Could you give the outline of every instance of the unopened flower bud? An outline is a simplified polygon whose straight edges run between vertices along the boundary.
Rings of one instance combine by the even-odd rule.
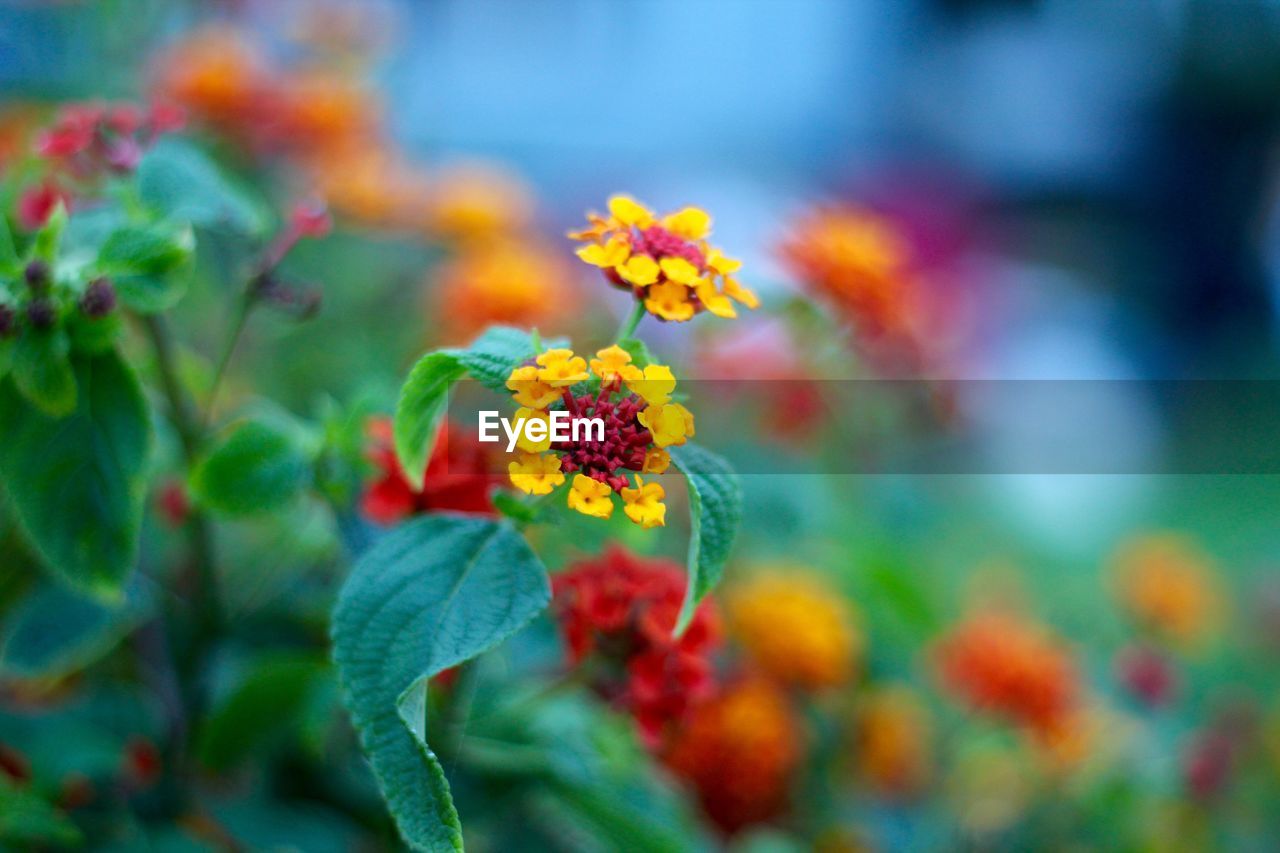
[[[95,319],[104,317],[112,312],[116,305],[116,293],[109,279],[103,277],[94,280],[89,284],[80,301],[80,309],[88,318]]]
[[[42,293],[47,289],[50,283],[50,271],[47,263],[41,260],[33,260],[27,266],[24,272],[25,279],[32,292],[37,294]]]
[[[27,320],[33,328],[40,330],[47,330],[55,324],[57,317],[56,307],[49,299],[41,297],[33,300],[29,303],[26,310]]]

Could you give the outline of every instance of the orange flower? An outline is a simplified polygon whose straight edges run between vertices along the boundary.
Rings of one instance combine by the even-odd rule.
[[[320,69],[313,69],[286,76],[278,85],[277,135],[282,147],[301,152],[312,152],[327,149],[348,150],[351,143],[375,138],[378,134],[380,119],[376,97],[364,86],[344,75]],[[343,163],[342,168],[349,168],[351,163]]]
[[[820,577],[806,571],[777,570],[762,573],[738,585],[728,596],[727,607],[731,631],[758,667],[781,682],[810,690],[841,684],[850,678],[862,654],[863,639],[855,628],[854,614],[839,593]]]
[[[737,317],[735,302],[753,310],[760,304],[755,294],[740,283],[735,275],[742,264],[706,242],[711,232],[711,216],[700,208],[688,207],[660,217],[629,196],[615,195],[608,200],[609,216],[588,213],[588,228],[568,233],[571,239],[585,243],[576,253],[582,261],[600,268],[607,282],[631,292],[647,311],[663,321],[685,322],[704,310],[723,318]]]
[[[1058,724],[1075,708],[1080,686],[1075,663],[1066,645],[1045,626],[1009,612],[991,609],[975,613],[954,627],[934,648],[935,660],[943,685],[955,698],[979,712],[995,714],[1034,730],[1045,731]]]
[[[525,228],[532,220],[534,209],[533,194],[529,187],[517,177],[492,165],[473,163],[453,167],[433,176],[427,223],[428,230],[439,239],[462,241],[476,240],[512,234]]]
[[[932,756],[930,746],[932,723],[929,711],[917,694],[904,685],[877,689],[864,699],[856,719],[856,763],[859,773],[880,793],[892,796],[908,796],[918,793],[927,783],[931,774]]]
[[[829,303],[855,328],[859,346],[882,367],[920,368],[925,360],[923,295],[908,242],[893,221],[864,209],[851,206],[818,207],[798,216],[778,247],[782,262],[811,294]]]
[[[240,33],[225,27],[210,27],[198,31],[174,45],[160,60],[155,77],[155,86],[160,97],[183,106],[194,119],[247,142],[259,129],[257,125],[263,120],[270,96],[269,89],[270,70],[261,51]]]
[[[366,226],[407,230],[417,229],[427,219],[427,189],[425,175],[397,152],[374,140],[353,141],[344,147],[330,146],[317,153],[308,163],[309,173],[315,192],[325,198],[333,210],[344,217]]]
[[[1224,597],[1217,580],[1213,563],[1192,541],[1174,534],[1153,534],[1132,539],[1119,547],[1112,559],[1116,595],[1121,604],[1137,622],[1166,640],[1186,646],[1201,642],[1220,625],[1224,608]]]
[[[806,286],[845,309],[861,322],[877,330],[901,329],[909,319],[909,302],[913,285],[909,273],[909,248],[890,220],[862,208],[837,206],[817,208],[798,216],[779,248],[782,258]]]
[[[562,316],[569,303],[566,284],[568,277],[566,266],[557,255],[536,241],[520,239],[503,239],[467,245],[439,271],[439,286],[432,295],[432,314],[444,328],[448,340],[468,340],[488,325],[503,324],[525,328],[546,326]]]
[[[784,692],[770,681],[759,677],[747,677],[727,688],[720,696],[697,708],[689,722],[677,733],[666,755],[666,763],[696,789],[706,814],[729,834],[743,827],[772,818],[786,808],[790,778],[802,755],[801,725]]]

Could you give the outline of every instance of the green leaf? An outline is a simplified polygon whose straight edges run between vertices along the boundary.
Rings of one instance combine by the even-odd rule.
[[[687,558],[688,587],[676,628],[676,634],[682,633],[692,619],[698,605],[720,580],[742,520],[742,496],[739,478],[725,460],[694,443],[669,448],[673,462],[685,475],[689,492],[691,519],[691,539]]]
[[[433,675],[490,650],[527,623],[548,604],[551,595],[545,569],[521,536],[508,526],[488,519],[430,514],[391,531],[358,561],[339,596],[332,623],[333,645],[345,701],[402,837],[413,849],[433,851],[462,850],[461,829],[441,764],[426,742],[425,719],[427,681]]]
[[[187,279],[179,273],[173,273],[165,276],[143,275],[129,275],[112,278],[113,283],[122,303],[138,313],[149,314],[162,312],[176,305],[185,294],[187,289]]]
[[[178,302],[186,290],[186,277],[182,273],[185,267],[189,267],[194,250],[194,235],[189,227],[174,227],[170,225],[158,225],[147,227],[126,227],[113,231],[103,245],[98,255],[97,268],[100,273],[111,277],[122,302],[130,308],[141,313],[153,313],[165,310]]]
[[[241,763],[280,736],[292,733],[296,737],[300,721],[316,693],[330,689],[330,669],[326,660],[307,653],[276,653],[258,660],[234,692],[212,712],[198,739],[197,754],[204,765],[215,770],[222,770]]]
[[[506,393],[506,382],[514,368],[535,354],[536,346],[529,333],[509,327],[492,327],[465,349],[453,348],[428,353],[418,360],[401,389],[394,421],[395,451],[413,488],[421,488],[427,461],[434,445],[440,422],[447,406],[449,388],[465,375],[470,375],[491,390]],[[559,345],[562,341],[550,341],[549,346]]]
[[[487,330],[465,349],[449,350],[467,370],[468,374],[489,389],[502,393],[509,393],[505,383],[513,369],[536,354],[539,350],[529,332],[510,327],[498,326]],[[565,345],[563,338],[542,342],[543,349]]]
[[[104,317],[94,318],[88,317],[78,311],[68,320],[67,329],[72,350],[81,353],[102,353],[113,347],[123,325],[120,312],[116,311]]]
[[[635,338],[628,338],[618,342],[618,346],[631,355],[634,364],[641,368],[656,363],[656,359],[643,341]]]
[[[22,678],[58,678],[82,669],[102,657],[139,624],[151,612],[152,600],[142,583],[133,583],[129,588],[122,603],[111,605],[78,594],[60,585],[45,584],[36,587],[8,613],[0,639],[0,674]]]
[[[435,443],[439,426],[447,406],[449,388],[467,373],[454,354],[442,351],[426,354],[415,365],[401,389],[394,419],[393,430],[396,452],[407,479],[415,489],[421,489],[425,475],[426,464]]]
[[[44,224],[33,237],[31,249],[32,256],[45,261],[52,265],[55,260],[62,233],[67,224],[68,214],[65,205],[58,203]]]
[[[18,338],[13,355],[13,381],[22,395],[48,415],[56,418],[68,415],[77,407],[77,384],[70,357],[70,341],[64,329],[36,330],[26,326]]]
[[[98,356],[73,358],[72,362],[80,393],[74,412],[58,420],[25,403],[10,380],[0,380],[0,477],[13,511],[43,564],[60,578],[81,591],[100,597],[115,597],[135,563],[145,490],[144,475],[151,442],[151,425],[147,407],[135,377],[114,351]]]
[[[0,274],[17,277],[21,270],[21,262],[16,250],[7,219],[4,215],[0,213]]]
[[[280,509],[294,499],[309,482],[312,457],[302,430],[281,416],[240,421],[198,465],[192,474],[191,483],[193,491],[203,505],[220,512],[236,515],[264,512]]]
[[[166,139],[160,141],[142,160],[137,173],[139,192],[144,203],[163,216],[205,227],[224,226],[248,235],[262,234],[270,223],[263,205],[225,176],[213,162],[191,144],[175,139]]]
[[[34,849],[48,846],[65,847],[75,846],[83,842],[82,834],[69,817],[30,789],[13,787],[4,775],[0,775],[0,840],[7,849]]]
[[[0,379],[2,379],[10,372],[13,363],[14,343],[12,339],[0,339]]]
[[[98,266],[101,273],[107,275],[135,274],[160,275],[172,271],[188,260],[194,250],[194,235],[189,227],[172,227],[165,224],[147,227],[125,227],[111,233],[101,248],[98,258]]]

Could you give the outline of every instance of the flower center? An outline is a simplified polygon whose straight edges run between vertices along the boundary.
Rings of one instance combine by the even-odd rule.
[[[701,272],[705,271],[705,255],[697,245],[676,235],[659,225],[652,225],[633,235],[632,242],[632,251],[636,254],[645,254],[656,259],[663,257],[680,257],[692,264]]]
[[[644,408],[644,402],[633,394],[629,394],[616,401],[611,397],[621,387],[617,378],[603,383],[598,395],[585,394],[574,397],[567,388],[563,389],[563,398],[570,415],[581,418],[599,418],[604,422],[603,441],[595,441],[584,438],[552,443],[550,448],[563,454],[560,468],[564,473],[578,472],[608,485],[617,493],[630,484],[625,477],[617,473],[618,469],[639,471],[643,469],[647,449],[652,441],[651,432],[637,422],[637,417]]]

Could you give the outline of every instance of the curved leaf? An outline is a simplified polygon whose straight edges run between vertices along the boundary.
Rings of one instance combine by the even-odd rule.
[[[454,348],[435,351],[422,356],[411,371],[401,389],[394,420],[394,434],[396,453],[407,478],[414,488],[421,488],[427,462],[446,408],[450,386],[468,374],[491,390],[505,393],[507,380],[515,367],[535,355],[537,347],[530,333],[510,327],[491,327],[466,348]],[[548,342],[549,346],[560,345],[559,340]]]
[[[0,641],[0,673],[23,678],[58,678],[89,665],[107,653],[149,614],[152,604],[151,596],[140,583],[133,583],[121,604],[109,605],[80,595],[60,585],[45,584],[34,589],[8,613]]]
[[[310,477],[311,460],[299,430],[281,419],[242,420],[200,463],[192,474],[192,490],[206,507],[229,514],[248,514],[278,509],[286,505],[300,493]]]
[[[0,478],[14,513],[43,564],[62,580],[89,594],[115,598],[135,562],[144,500],[144,472],[151,442],[151,427],[146,404],[133,373],[114,352],[71,359],[80,391],[76,409],[65,418],[55,419],[26,403],[9,379],[0,381]]]
[[[251,235],[265,232],[269,219],[261,204],[222,173],[214,163],[193,145],[174,139],[162,139],[142,160],[137,171],[138,189],[144,203],[163,216],[205,227],[223,226]]]
[[[413,849],[435,851],[462,850],[461,829],[443,770],[426,740],[425,719],[427,680],[433,675],[491,649],[531,620],[551,599],[546,571],[522,537],[507,525],[487,519],[461,516],[431,515],[401,526],[384,537],[358,561],[339,596],[332,624],[333,647],[345,701],[401,834]]]
[[[449,388],[466,373],[452,352],[441,351],[430,353],[422,357],[413,368],[401,389],[394,419],[393,431],[396,453],[406,477],[415,489],[422,488],[427,461],[434,445],[441,420],[447,406]]]
[[[688,487],[691,517],[691,538],[687,561],[688,583],[685,599],[676,627],[676,634],[682,633],[690,622],[700,602],[720,580],[741,523],[742,513],[742,493],[738,476],[724,459],[697,445],[691,443],[669,449],[673,463],[684,473]]]

